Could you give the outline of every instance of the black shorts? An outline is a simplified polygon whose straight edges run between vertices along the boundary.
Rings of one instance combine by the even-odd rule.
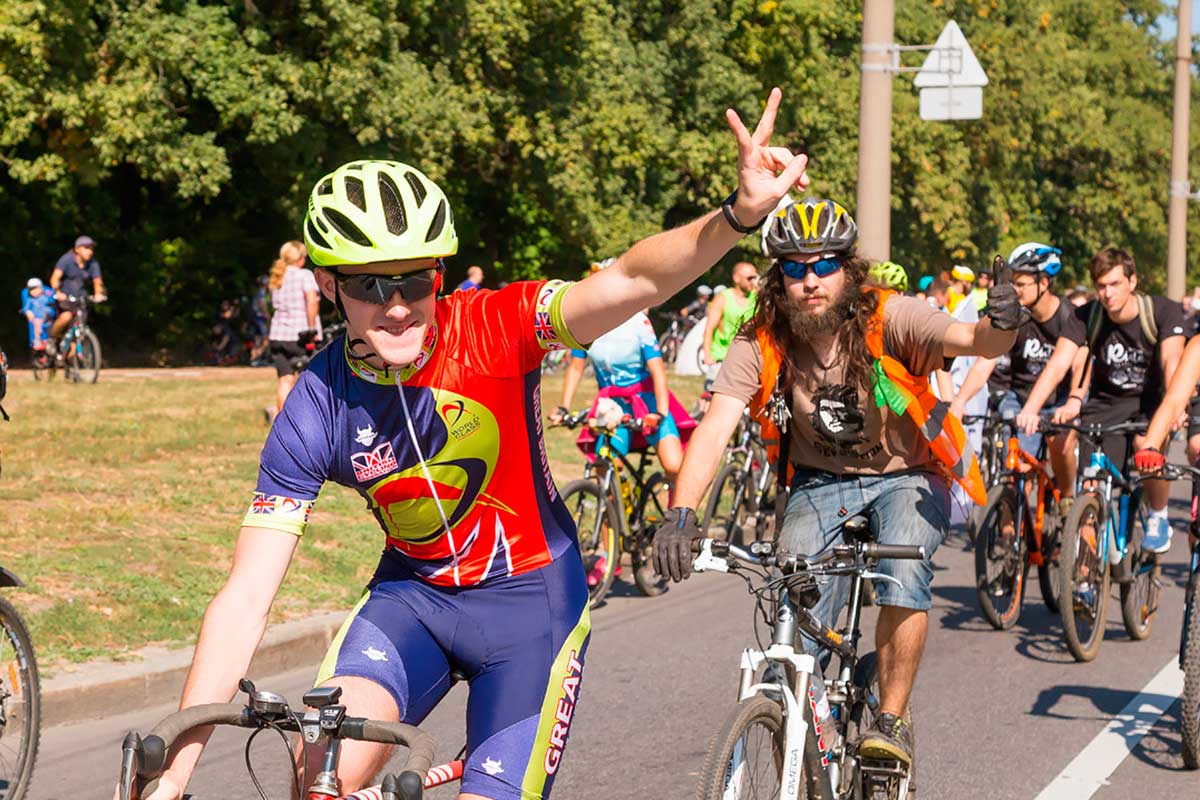
[[[1098,423],[1111,425],[1126,422],[1137,422],[1147,427],[1155,409],[1151,405],[1148,409],[1142,398],[1129,398],[1102,406],[1086,406],[1080,420],[1084,424]],[[1118,433],[1105,436],[1101,446],[1103,451],[1117,468],[1121,469],[1127,456],[1132,457],[1135,434]],[[1080,435],[1079,440],[1081,466],[1085,465],[1094,449],[1091,440]]]
[[[55,299],[56,312],[60,314],[68,312],[73,313],[79,310],[81,303],[79,299],[68,296],[66,299]]]
[[[306,349],[297,342],[271,340],[269,344],[269,351],[279,377],[283,377],[292,375],[299,371],[298,367],[300,361],[307,353]]]

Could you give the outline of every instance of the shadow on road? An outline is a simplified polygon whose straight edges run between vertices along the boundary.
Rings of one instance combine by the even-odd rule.
[[[1061,664],[1071,662],[1072,658],[1065,648],[1057,614],[1052,614],[1045,606],[1038,591],[1036,579],[1027,580],[1025,597],[1018,624],[1008,631],[996,631],[979,613],[975,588],[967,586],[946,586],[933,588],[933,595],[952,605],[941,619],[941,625],[947,629],[998,636],[1009,636],[1014,638],[1014,649],[1021,655],[1040,662]]]
[[[1119,690],[1091,685],[1061,685],[1042,690],[1028,714],[1067,721],[1092,720],[1108,723],[1118,714],[1140,693],[1126,690]],[[1175,700],[1164,715],[1160,717],[1132,750],[1134,756],[1145,763],[1161,769],[1184,770],[1181,752],[1181,722],[1179,701]],[[1061,713],[1054,709],[1065,700],[1082,700],[1090,703],[1095,710],[1095,714]],[[1142,721],[1134,719],[1121,720],[1117,733],[1127,739],[1137,736],[1143,728]],[[1173,699],[1156,696],[1158,700]]]

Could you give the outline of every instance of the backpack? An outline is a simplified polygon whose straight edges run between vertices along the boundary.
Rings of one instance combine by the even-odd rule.
[[[1138,305],[1138,320],[1143,333],[1152,347],[1156,346],[1158,341],[1158,329],[1154,314],[1154,308],[1152,298],[1141,293],[1135,294]],[[1096,299],[1088,316],[1085,341],[1091,357],[1095,357],[1095,346],[1099,338],[1106,315],[1099,300]]]

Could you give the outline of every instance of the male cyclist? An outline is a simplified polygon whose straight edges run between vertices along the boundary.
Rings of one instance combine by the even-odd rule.
[[[58,314],[51,331],[51,338],[56,340],[65,333],[80,306],[87,282],[91,281],[94,294],[99,302],[103,302],[105,293],[99,264],[94,256],[96,243],[90,236],[82,235],[75,240],[73,249],[66,252],[57,260],[49,281],[54,291]]]
[[[958,322],[920,300],[901,296],[867,282],[868,263],[856,254],[857,227],[847,210],[831,200],[808,199],[780,207],[768,220],[764,248],[773,263],[766,274],[755,315],[734,340],[714,387],[711,407],[692,437],[677,484],[676,505],[654,538],[656,569],[678,581],[690,574],[690,542],[701,535],[694,510],[715,472],[725,445],[748,404],[764,427],[764,439],[783,433],[781,469],[791,472],[791,492],[780,534],[780,547],[789,553],[817,554],[839,538],[843,521],[865,513],[878,540],[887,544],[924,545],[929,558],[944,538],[948,525],[950,476],[968,485],[978,503],[986,496],[975,458],[965,445],[961,424],[932,399],[926,376],[950,357],[972,354],[994,357],[1009,348],[1022,313],[1011,286],[1004,284],[990,291],[989,317],[973,325]],[[882,687],[879,722],[859,743],[863,756],[912,762],[911,737],[900,716],[907,705],[924,646],[933,569],[929,561],[882,560],[879,571],[900,580],[903,589],[882,581],[875,586],[881,610],[876,635]],[[814,613],[831,626],[847,600],[847,583],[828,579]]]
[[[1028,399],[1031,391],[1050,359],[1061,337],[1082,341],[1083,329],[1072,306],[1051,290],[1053,279],[1062,269],[1060,249],[1036,242],[1029,242],[1015,247],[1007,261],[1020,304],[1029,310],[1030,316],[1018,330],[1015,342],[1007,355],[1004,376],[1005,394],[997,409],[1001,413],[1017,414]],[[1047,451],[1058,487],[1064,497],[1073,497],[1076,467],[1074,433],[1048,436]],[[961,415],[967,401],[990,384],[1000,359],[979,359],[971,369],[951,406],[951,412]],[[1066,377],[1058,383],[1050,406],[1055,410],[1066,401],[1070,393],[1070,378]],[[1020,446],[1029,454],[1037,454],[1041,435],[1020,432]]]
[[[589,630],[586,584],[572,522],[550,475],[541,429],[540,362],[546,349],[582,346],[641,309],[662,302],[712,266],[793,186],[807,187],[806,158],[768,145],[781,95],[775,88],[753,135],[730,109],[726,117],[738,141],[738,189],[720,208],[695,221],[637,243],[611,267],[576,284],[555,281],[513,283],[503,290],[458,292],[436,299],[445,257],[457,252],[454,218],[443,190],[416,169],[393,161],[358,161],[344,165],[315,183],[303,227],[321,290],[346,318],[347,332],[316,356],[287,399],[264,445],[256,493],[241,528],[230,576],[206,612],[181,705],[229,701],[265,628],[267,615],[323,483],[332,480],[360,491],[388,540],[374,578],[337,637],[317,676],[320,684],[340,686],[349,715],[420,723],[460,673],[469,683],[466,761],[460,799],[545,798],[559,767],[578,696]],[[349,740],[342,745],[338,776],[342,792],[357,790],[385,765],[389,747]],[[152,800],[181,798],[207,733],[180,742]]]
[[[696,296],[694,300],[686,305],[680,312],[680,316],[692,322],[695,322],[705,318],[709,304],[713,295],[713,289],[703,283],[696,288]]]
[[[724,359],[734,336],[744,321],[754,313],[756,294],[759,277],[755,266],[748,262],[739,262],[734,266],[731,277],[733,285],[716,295],[707,307],[703,342],[702,357],[710,380],[716,375],[716,369]]]
[[[1081,325],[1065,328],[1023,407],[1017,422],[1028,435],[1037,431],[1040,410],[1057,391],[1068,371],[1072,371],[1070,394],[1054,414],[1053,421],[1063,423],[1081,416],[1084,423],[1110,424],[1128,421],[1148,421],[1173,377],[1184,349],[1184,322],[1179,304],[1160,296],[1146,297],[1135,292],[1138,281],[1134,257],[1122,249],[1104,248],[1093,257],[1089,269],[1099,299],[1075,310]],[[1142,545],[1155,553],[1168,551],[1172,533],[1167,512],[1169,484],[1154,479],[1144,483],[1151,518]],[[1106,437],[1102,449],[1113,463],[1124,464],[1127,439],[1124,435]],[[1134,438],[1134,448],[1144,447],[1144,436]]]

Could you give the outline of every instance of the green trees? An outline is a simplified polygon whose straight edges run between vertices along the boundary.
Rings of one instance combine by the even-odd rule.
[[[115,4],[89,0],[10,0],[0,6],[0,247],[8,267],[0,277],[0,297],[15,297],[26,276],[43,275],[79,231],[97,237],[112,296],[110,342],[126,350],[190,349],[220,298],[245,293],[284,240],[296,237],[308,187],[316,177],[350,158],[385,156],[413,162],[444,184],[456,204],[464,250],[452,271],[476,259],[496,278],[578,274],[587,260],[617,252],[636,239],[712,207],[732,187],[733,149],[721,112],[727,104],[754,115],[771,84],[786,91],[779,138],[811,155],[814,190],[854,205],[860,6],[816,0],[406,0],[245,0],[241,3],[170,0]],[[1062,245],[1074,267],[1108,241],[1130,246],[1151,275],[1164,259],[1170,87],[1169,53],[1152,25],[1163,4],[1031,0],[916,3],[898,2],[897,40],[928,43],[950,17],[960,22],[991,78],[982,121],[952,124],[920,122],[907,78],[895,81],[893,256],[920,273],[961,261],[977,263],[1030,237]],[[0,315],[0,340],[17,350],[19,318]]]

